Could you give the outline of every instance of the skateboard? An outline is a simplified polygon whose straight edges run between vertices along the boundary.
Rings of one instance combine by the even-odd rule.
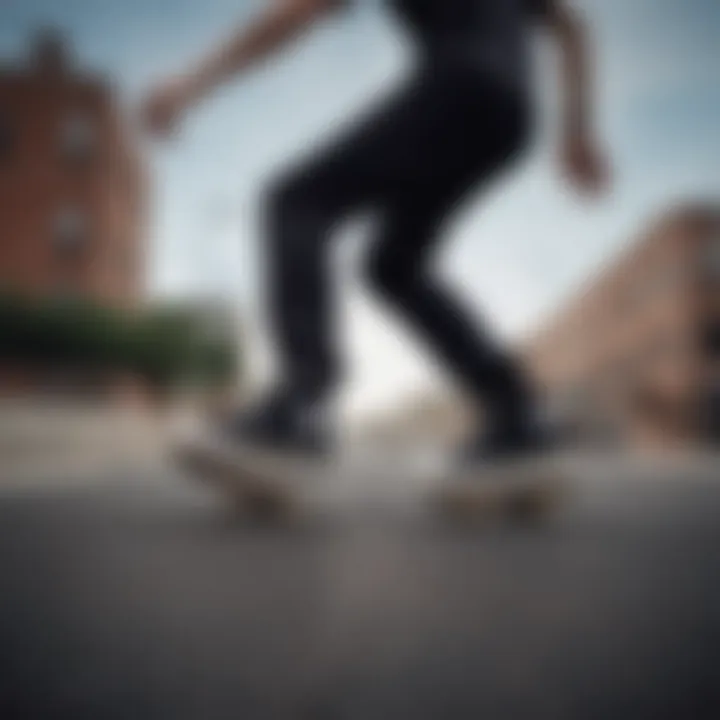
[[[329,512],[362,504],[364,488],[375,487],[376,504],[421,508],[453,522],[465,523],[495,519],[515,521],[535,521],[544,519],[567,498],[571,485],[568,475],[549,459],[459,470],[441,466],[422,471],[412,467],[384,466],[371,469],[366,465],[337,457],[314,460],[213,443],[184,440],[174,447],[174,458],[179,467],[193,480],[207,485],[230,502],[232,508],[254,519],[274,521],[285,520],[312,512]]]
[[[478,467],[448,473],[435,489],[432,497],[435,508],[444,517],[461,522],[470,522],[494,517],[514,521],[534,521],[541,520],[557,509],[570,497],[572,486],[571,479],[567,471],[561,468],[558,462],[549,458],[543,458],[532,461],[510,461],[496,466]]]

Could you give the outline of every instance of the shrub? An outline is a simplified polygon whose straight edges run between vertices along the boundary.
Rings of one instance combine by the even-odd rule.
[[[238,349],[233,334],[208,336],[201,319],[191,309],[166,306],[131,312],[107,307],[84,300],[35,300],[3,294],[0,298],[0,359],[26,363],[82,368],[88,371],[129,371],[137,374],[159,389],[168,390],[187,383],[204,386],[221,386],[230,383],[237,373]]]

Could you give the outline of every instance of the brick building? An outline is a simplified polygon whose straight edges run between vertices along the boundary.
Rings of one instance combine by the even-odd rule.
[[[132,305],[142,293],[145,216],[145,188],[140,162],[124,128],[111,86],[101,78],[76,69],[60,37],[47,32],[38,38],[27,60],[11,65],[0,65],[0,286],[34,295],[69,295],[86,297],[118,305]]]
[[[587,281],[552,320],[535,335],[525,347],[526,361],[545,393],[548,413],[564,420],[568,431],[582,440],[588,439],[614,444],[684,446],[718,440],[720,424],[720,206],[701,204],[679,208],[659,219],[631,248]]]

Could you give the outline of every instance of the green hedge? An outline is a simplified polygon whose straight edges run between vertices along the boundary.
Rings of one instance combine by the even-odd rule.
[[[229,384],[237,374],[239,355],[235,337],[210,335],[196,313],[185,308],[169,306],[150,308],[132,312],[119,310],[80,300],[34,300],[8,295],[0,295],[0,359],[37,364],[78,367],[94,371],[128,371],[136,373],[158,388],[168,388],[183,384],[217,386]]]

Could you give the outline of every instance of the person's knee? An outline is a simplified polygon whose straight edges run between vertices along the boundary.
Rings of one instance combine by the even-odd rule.
[[[269,184],[265,191],[263,208],[267,242],[266,248],[270,255],[270,261],[274,264],[282,263],[288,273],[304,266],[315,257],[331,227],[332,214],[312,183],[305,178],[287,175]]]
[[[404,260],[402,256],[394,254],[388,251],[372,253],[368,258],[365,265],[365,277],[370,288],[383,297],[398,300],[412,293],[420,282],[419,272],[415,265]]]

